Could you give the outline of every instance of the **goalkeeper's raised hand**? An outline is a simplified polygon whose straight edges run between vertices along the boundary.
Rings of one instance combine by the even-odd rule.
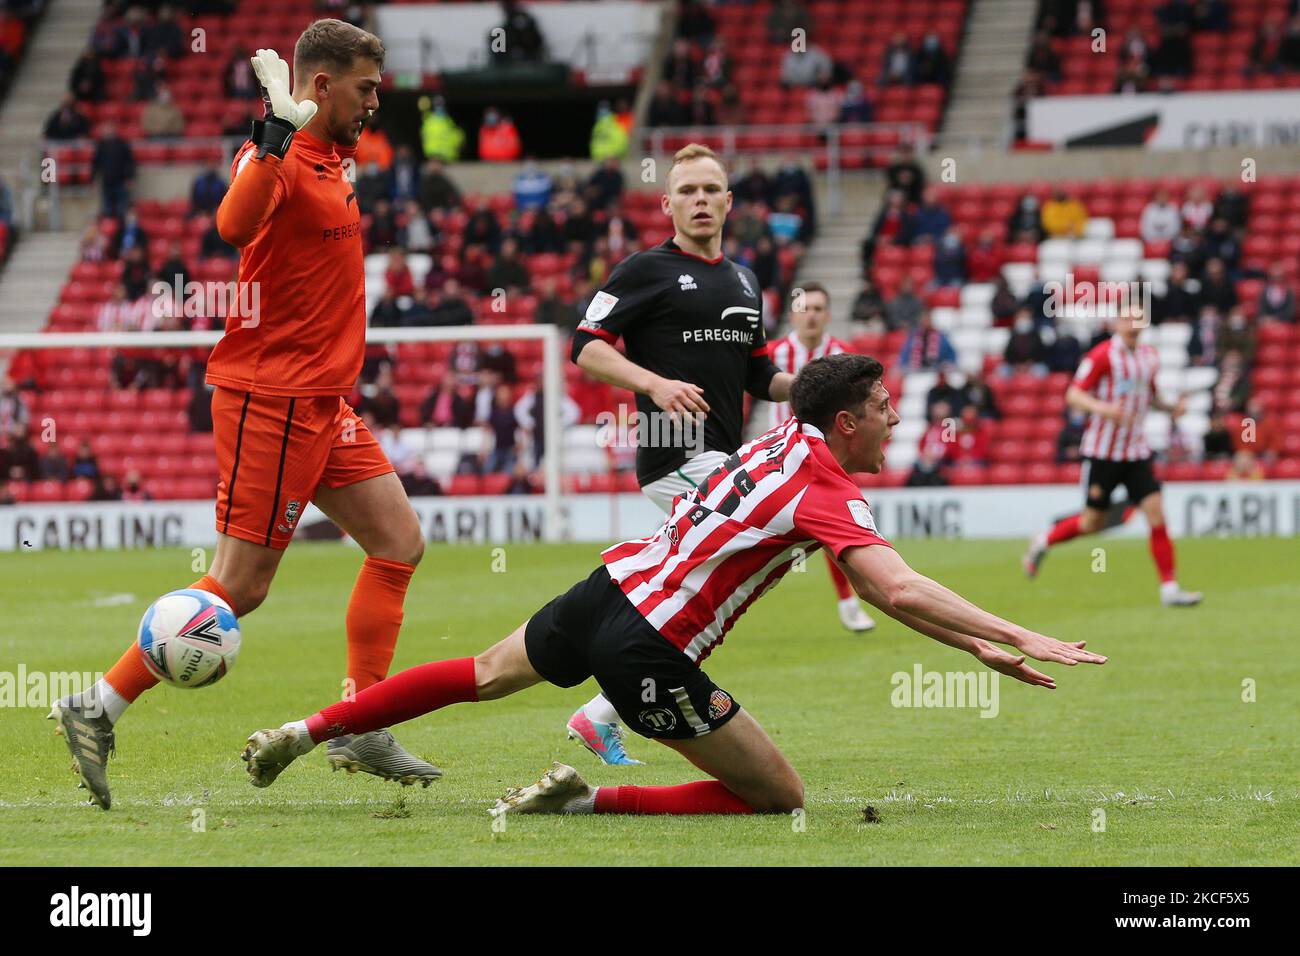
[[[259,49],[250,59],[261,88],[266,111],[264,119],[254,121],[250,138],[258,148],[258,156],[263,159],[268,152],[284,159],[294,133],[308,123],[317,111],[317,104],[309,99],[297,103],[291,95],[289,67],[273,49]]]

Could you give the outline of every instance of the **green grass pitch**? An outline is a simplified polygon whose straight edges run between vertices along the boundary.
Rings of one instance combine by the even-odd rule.
[[[309,714],[337,697],[345,653],[342,617],[361,554],[352,548],[302,543],[291,547],[266,605],[245,619],[239,665],[223,683],[194,693],[161,687],[133,706],[119,725],[117,755],[110,766],[115,808],[108,814],[82,804],[64,745],[39,707],[0,708],[0,864],[398,864],[441,865],[577,864],[828,864],[1239,865],[1300,863],[1300,656],[1296,642],[1296,542],[1285,539],[1179,541],[1181,580],[1208,593],[1204,606],[1191,610],[1160,608],[1145,541],[1096,539],[1057,549],[1033,584],[1019,574],[1019,542],[900,542],[900,551],[918,568],[998,613],[1063,639],[1083,639],[1112,659],[1102,668],[1043,665],[1060,680],[1054,693],[1001,679],[997,717],[971,709],[892,707],[895,672],[980,670],[973,659],[886,621],[871,635],[851,636],[839,628],[831,588],[819,555],[750,610],[706,668],[758,718],[802,773],[808,794],[805,818],[516,818],[495,833],[486,809],[508,786],[528,784],[555,758],[573,763],[595,784],[668,784],[699,778],[697,771],[664,747],[633,736],[630,751],[651,761],[646,767],[606,768],[562,734],[566,717],[596,689],[538,687],[506,700],[452,708],[396,728],[401,742],[444,768],[445,778],[424,790],[329,771],[320,750],[297,763],[268,791],[250,787],[238,755],[248,732]],[[195,579],[189,550],[121,553],[25,553],[0,556],[0,671],[105,671],[132,635],[147,601]],[[431,546],[414,580],[394,667],[475,654],[596,566],[596,546],[536,546],[506,548],[504,573],[490,548]],[[1105,573],[1092,570],[1097,545],[1105,547]]]

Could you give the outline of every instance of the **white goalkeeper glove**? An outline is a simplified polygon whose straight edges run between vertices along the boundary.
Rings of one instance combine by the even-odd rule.
[[[259,49],[250,60],[262,90],[262,96],[266,110],[265,119],[253,121],[251,139],[258,148],[259,158],[271,152],[283,160],[294,133],[311,120],[319,106],[309,99],[297,103],[291,95],[289,67],[273,49]]]

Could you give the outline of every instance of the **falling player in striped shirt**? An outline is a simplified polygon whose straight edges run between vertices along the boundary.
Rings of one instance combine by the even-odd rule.
[[[792,301],[791,316],[792,331],[785,337],[770,343],[769,354],[779,371],[796,374],[811,360],[828,355],[841,354],[851,350],[846,343],[827,332],[830,319],[829,293],[821,283],[804,281],[796,287]],[[843,627],[854,632],[865,632],[875,628],[875,621],[866,613],[845,575],[839,569],[830,553],[825,551],[826,560],[838,600],[838,612]],[[792,415],[789,402],[770,403],[771,426],[775,427]]]
[[[1152,406],[1177,418],[1186,410],[1183,397],[1171,404],[1163,401],[1157,391],[1158,353],[1152,346],[1138,343],[1145,320],[1139,308],[1130,308],[1115,319],[1113,335],[1086,353],[1066,394],[1067,404],[1090,415],[1081,444],[1082,476],[1086,504],[1081,512],[1062,519],[1034,539],[1022,562],[1028,577],[1035,578],[1050,547],[1076,537],[1107,529],[1112,493],[1122,483],[1130,501],[1143,511],[1150,529],[1150,550],[1161,582],[1160,599],[1167,606],[1194,606],[1202,600],[1202,593],[1184,591],[1176,580],[1174,549],[1166,528],[1160,483],[1155,475],[1144,426],[1147,411]]]
[[[878,533],[869,507],[850,474],[881,470],[884,444],[899,419],[883,384],[881,363],[863,355],[841,354],[812,360],[798,376],[791,395],[795,416],[743,446],[692,490],[678,497],[665,523],[650,537],[612,546],[591,576],[545,606],[515,632],[477,657],[429,663],[400,673],[308,718],[251,734],[243,754],[253,784],[265,788],[296,758],[335,736],[398,723],[455,703],[501,698],[544,681],[569,688],[594,675],[624,721],[644,736],[662,741],[713,778],[674,786],[588,786],[573,768],[558,763],[535,785],[507,792],[491,813],[739,814],[756,812],[787,813],[804,806],[802,778],[750,713],[699,668],[743,613],[808,552],[826,546],[865,600],[925,636],[972,654],[986,666],[1030,685],[1053,689],[1056,681],[1026,664],[1026,657],[1065,664],[1106,662],[1079,642],[1062,642],[999,618],[912,569]]]

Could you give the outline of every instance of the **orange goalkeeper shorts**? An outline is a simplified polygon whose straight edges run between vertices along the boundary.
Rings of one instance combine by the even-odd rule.
[[[283,397],[262,395],[216,387],[212,400],[213,427],[219,474],[216,503],[216,531],[279,550],[288,546],[300,515],[322,484],[329,489],[348,485],[395,470],[370,430],[342,397]]]

